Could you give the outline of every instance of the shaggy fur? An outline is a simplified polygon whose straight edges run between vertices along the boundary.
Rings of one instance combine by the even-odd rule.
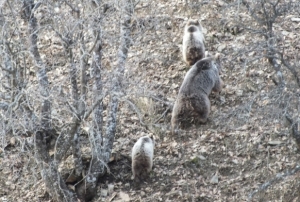
[[[195,64],[192,67],[187,73],[181,86],[176,100],[173,109],[171,122],[173,135],[178,128],[185,128],[189,127],[193,123],[205,123],[207,119],[210,112],[210,101],[208,97],[212,91],[219,92],[222,90],[223,82],[219,76],[220,70],[220,63],[215,61],[215,59],[211,57],[207,57],[200,60]]]
[[[138,181],[145,178],[150,171],[152,170],[153,162],[154,147],[155,143],[153,137],[144,136],[144,137],[139,138],[139,139],[135,144],[132,150],[132,167],[133,179],[137,181]]]
[[[202,27],[198,20],[189,20],[186,25],[184,30],[183,43],[183,58],[186,63],[190,66],[194,65],[197,61],[205,57],[205,53],[204,38],[202,31]]]

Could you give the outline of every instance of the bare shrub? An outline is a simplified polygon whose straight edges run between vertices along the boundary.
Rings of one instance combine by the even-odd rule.
[[[116,131],[119,102],[123,95],[122,90],[122,83],[128,51],[131,44],[131,18],[133,14],[135,3],[131,1],[122,1],[115,4],[110,2],[76,1],[44,1],[36,3],[32,0],[24,0],[21,5],[16,1],[4,1],[1,6],[2,16],[1,64],[1,74],[3,82],[0,89],[3,100],[1,104],[1,117],[4,121],[1,126],[3,132],[1,136],[5,141],[7,133],[16,137],[25,136],[34,136],[34,143],[29,151],[35,151],[35,159],[39,166],[41,175],[52,198],[57,201],[78,201],[78,197],[84,201],[92,199],[96,193],[97,180],[106,173]],[[89,126],[88,134],[90,142],[91,154],[90,164],[86,167],[83,163],[79,138],[80,130],[85,124]],[[73,179],[72,183],[76,183],[75,190],[69,188],[59,170],[59,166],[69,154],[73,155]],[[103,65],[107,59],[115,55],[115,62],[110,69]],[[113,50],[108,56],[107,48]],[[121,21],[115,21],[117,15]],[[50,153],[54,148],[54,153]]]

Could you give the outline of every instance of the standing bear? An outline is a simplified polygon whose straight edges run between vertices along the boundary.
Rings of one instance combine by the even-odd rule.
[[[219,92],[222,90],[223,82],[219,76],[221,69],[219,60],[212,57],[207,57],[202,59],[195,63],[187,73],[180,88],[173,108],[171,121],[172,133],[173,134],[177,133],[178,128],[185,128],[189,127],[193,123],[204,123],[207,121],[210,110],[210,101],[208,97],[212,91]]]
[[[205,57],[205,53],[204,38],[202,30],[202,26],[198,20],[189,20],[186,25],[184,31],[182,53],[183,51],[183,58],[186,63],[190,66],[194,65],[197,61]]]
[[[132,168],[133,178],[135,181],[139,181],[145,178],[147,175],[152,169],[153,163],[153,159],[155,142],[153,136],[143,136],[138,139],[138,140],[134,145],[132,149]]]

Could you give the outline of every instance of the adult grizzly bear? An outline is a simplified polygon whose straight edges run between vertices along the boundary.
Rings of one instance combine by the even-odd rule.
[[[220,62],[211,57],[207,57],[200,60],[192,66],[192,67],[187,73],[179,90],[179,92],[174,105],[172,113],[171,125],[172,129],[172,134],[174,134],[179,127],[184,128],[188,127],[192,123],[205,123],[207,119],[210,112],[210,101],[208,97],[212,91],[219,92],[222,90],[223,82],[219,76],[221,68],[220,66]]]

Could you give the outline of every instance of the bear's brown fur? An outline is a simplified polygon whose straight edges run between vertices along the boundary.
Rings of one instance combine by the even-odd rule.
[[[153,159],[155,142],[153,136],[149,137],[147,136],[143,136],[136,142],[132,150],[132,168],[133,178],[135,181],[139,181],[145,178],[147,175],[152,169],[153,163]]]
[[[208,97],[211,91],[220,92],[223,86],[223,82],[219,76],[221,69],[220,62],[211,57],[207,57],[200,60],[192,66],[192,67],[187,73],[179,90],[179,92],[173,108],[171,123],[172,129],[172,133],[174,134],[178,128],[186,128],[192,123],[205,123],[207,119],[210,112],[210,101]]]
[[[182,49],[183,57],[184,61],[190,66],[194,65],[197,61],[205,57],[205,53],[204,38],[202,30],[202,26],[198,20],[189,20],[186,25],[184,30],[183,43]]]

